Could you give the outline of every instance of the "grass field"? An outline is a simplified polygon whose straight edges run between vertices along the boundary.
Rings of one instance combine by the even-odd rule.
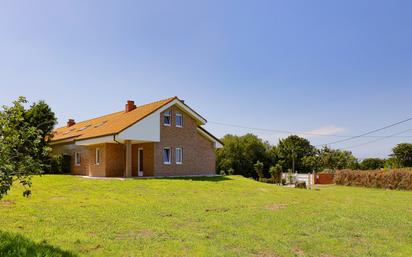
[[[0,203],[0,256],[44,256],[222,256],[412,256],[412,192],[393,191],[337,186],[324,187],[319,190],[309,190],[286,188],[260,183],[236,176],[211,178],[177,179],[93,180],[78,177],[49,175],[34,178],[33,195],[28,199],[22,197],[20,188],[16,187]]]

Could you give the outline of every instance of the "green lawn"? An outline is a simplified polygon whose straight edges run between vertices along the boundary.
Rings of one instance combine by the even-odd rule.
[[[34,178],[33,195],[27,199],[22,197],[20,188],[14,188],[10,194],[0,201],[0,256],[4,256],[8,250],[10,256],[21,255],[25,252],[30,256],[54,255],[59,256],[324,256],[412,256],[412,192],[393,191],[337,186],[324,187],[319,190],[309,190],[286,188],[257,182],[237,176],[188,179],[95,180],[69,176],[48,176]]]

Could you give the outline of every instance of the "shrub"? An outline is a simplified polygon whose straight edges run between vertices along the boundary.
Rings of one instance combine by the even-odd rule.
[[[396,189],[403,190],[412,190],[412,170],[408,169],[395,169],[397,170],[381,171],[373,170],[365,171],[349,170],[345,170],[337,171],[335,175],[335,183],[340,185],[351,186],[360,186],[374,188]]]
[[[71,164],[70,166],[71,160],[71,156],[69,155],[64,155],[58,154],[60,155],[55,155],[51,156],[50,166],[50,170],[49,173],[52,174],[57,174],[70,173]]]
[[[261,179],[264,178],[263,167],[264,169],[264,164],[262,162],[258,161],[254,164],[254,168],[259,178],[259,180],[263,180]]]
[[[226,176],[226,174],[224,170],[221,170],[220,173],[221,176]]]

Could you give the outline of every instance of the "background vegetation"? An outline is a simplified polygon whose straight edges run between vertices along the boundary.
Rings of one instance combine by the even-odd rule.
[[[393,153],[388,159],[372,158],[368,158],[360,161],[349,151],[324,147],[320,149],[315,148],[307,139],[294,135],[288,137],[280,140],[277,145],[271,145],[251,133],[243,136],[227,135],[222,138],[225,147],[216,150],[217,158],[217,172],[223,174],[233,174],[256,178],[273,178],[271,171],[275,166],[283,172],[292,172],[307,173],[315,171],[318,172],[322,171],[333,172],[344,169],[361,170],[392,169],[408,167],[412,167],[412,144],[406,143],[399,144],[393,148]],[[263,164],[262,172],[259,173],[255,166],[258,162]]]

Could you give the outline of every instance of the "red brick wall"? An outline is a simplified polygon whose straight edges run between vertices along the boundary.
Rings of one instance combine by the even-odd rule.
[[[141,148],[143,149],[143,176],[153,176],[154,174],[154,143],[145,143],[141,144],[136,144],[132,145],[132,176],[138,176],[138,149]]]
[[[159,176],[197,175],[206,175],[215,174],[215,156],[213,143],[202,136],[198,133],[196,121],[188,115],[181,111],[176,106],[172,106],[169,110],[171,110],[171,126],[163,126],[163,113],[160,114],[161,125],[160,132],[160,142],[154,144],[154,175]],[[163,159],[163,147],[171,147],[171,164],[164,164]],[[183,164],[176,164],[175,148],[183,148]],[[176,112],[183,114],[183,128],[176,127],[175,120]]]
[[[109,176],[110,177],[119,177],[124,175],[125,164],[124,149],[124,145],[114,143],[110,144],[102,144],[87,146],[80,146],[72,143],[70,144],[61,144],[52,146],[53,150],[52,154],[66,154],[71,156],[71,170],[73,175],[83,175],[101,177]],[[80,152],[81,160],[80,166],[75,164],[75,152]],[[100,164],[96,164],[96,148],[100,148]]]
[[[111,177],[123,177],[125,172],[125,147],[123,144],[113,143],[109,143],[107,144],[106,145],[106,156],[105,154],[106,160],[105,158],[106,164],[106,175],[104,176]]]

